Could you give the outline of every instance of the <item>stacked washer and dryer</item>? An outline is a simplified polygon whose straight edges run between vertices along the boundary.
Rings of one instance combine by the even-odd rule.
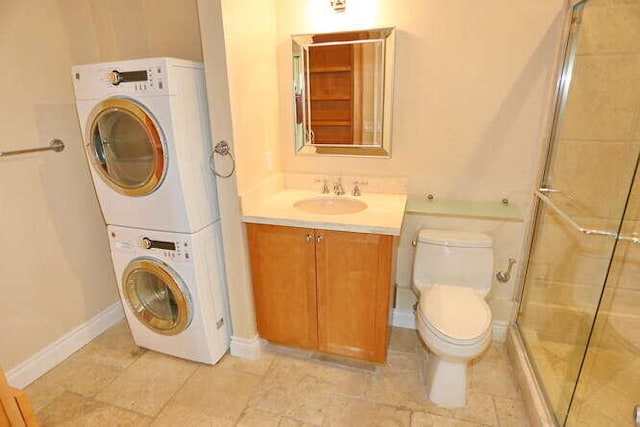
[[[141,347],[205,363],[216,363],[229,347],[229,322],[218,203],[214,177],[210,174],[207,162],[211,141],[203,64],[170,58],[155,58],[78,66],[72,68],[77,109],[90,170],[107,227],[119,293],[134,340]]]

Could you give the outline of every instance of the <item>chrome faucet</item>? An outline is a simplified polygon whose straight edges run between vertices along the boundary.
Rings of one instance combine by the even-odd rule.
[[[344,187],[343,189],[341,178],[337,178],[339,179],[334,183],[333,187],[333,191],[336,196],[344,195],[345,194]]]

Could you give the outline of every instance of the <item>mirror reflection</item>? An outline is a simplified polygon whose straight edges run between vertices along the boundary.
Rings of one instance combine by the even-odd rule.
[[[354,32],[293,36],[294,98],[296,141],[296,150],[309,153],[325,154],[369,155],[389,156],[390,148],[390,120],[393,44],[388,38],[392,35],[393,29],[380,29]]]

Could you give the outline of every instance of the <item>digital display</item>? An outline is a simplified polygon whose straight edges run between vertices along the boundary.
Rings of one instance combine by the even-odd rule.
[[[120,80],[122,82],[132,82],[147,81],[148,75],[146,69],[141,71],[135,71],[119,72]]]
[[[176,250],[176,246],[174,242],[170,242],[160,241],[150,240],[151,246],[151,248],[155,248],[159,249],[175,251]]]

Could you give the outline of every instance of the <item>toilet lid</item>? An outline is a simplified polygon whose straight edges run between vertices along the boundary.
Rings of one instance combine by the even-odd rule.
[[[483,335],[488,330],[491,320],[491,312],[485,300],[471,288],[456,286],[435,284],[422,293],[419,306],[424,319],[439,332],[456,340],[473,340]]]

